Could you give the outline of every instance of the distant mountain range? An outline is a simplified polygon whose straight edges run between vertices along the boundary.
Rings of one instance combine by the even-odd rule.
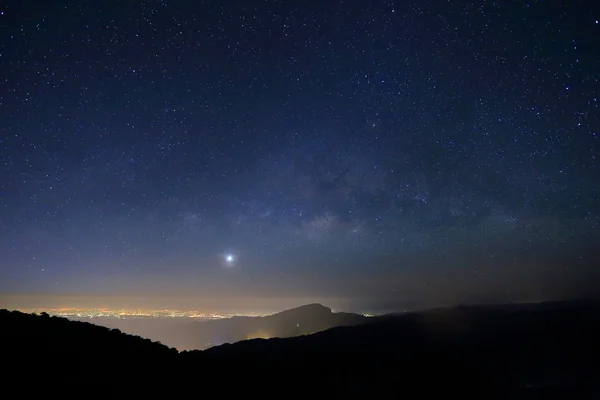
[[[174,347],[180,350],[206,349],[213,346],[255,338],[290,337],[314,333],[338,326],[350,326],[362,323],[368,318],[362,315],[350,313],[335,313],[329,308],[319,304],[309,304],[303,306],[263,317],[245,317],[239,316],[223,319],[202,321],[186,318],[150,318],[134,319],[100,318],[88,319],[84,321],[94,323],[158,341],[170,347]]]
[[[213,347],[207,350],[178,352],[161,344],[106,328],[45,315],[40,316],[0,310],[0,344],[5,382],[24,377],[33,382],[48,381],[49,385],[34,385],[48,389],[60,382],[74,384],[133,386],[136,391],[156,394],[156,390],[194,388],[199,394],[290,397],[309,396],[320,398],[331,395],[337,397],[377,396],[400,397],[426,396],[469,398],[600,398],[600,345],[600,302],[568,302],[524,306],[458,307],[370,318],[357,325],[337,327],[309,335],[269,339],[255,339]],[[288,325],[302,315],[306,325],[311,316],[329,319],[333,313],[321,305],[310,305],[267,317],[271,327],[293,335],[301,333]],[[232,320],[231,326],[249,326],[247,318]]]

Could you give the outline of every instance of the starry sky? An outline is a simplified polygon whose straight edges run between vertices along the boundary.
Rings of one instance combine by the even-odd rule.
[[[600,7],[592,1],[446,1],[270,0],[7,1],[0,8],[0,306],[20,298],[74,296],[146,300],[154,307],[173,305],[189,308],[233,300],[321,299],[350,308],[473,302],[524,301],[593,296],[600,285],[600,200],[600,107]]]

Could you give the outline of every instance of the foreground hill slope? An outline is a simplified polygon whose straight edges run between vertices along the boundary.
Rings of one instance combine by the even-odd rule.
[[[91,362],[104,359],[118,359],[126,357],[140,357],[144,356],[159,357],[177,357],[177,351],[156,342],[136,336],[123,333],[118,330],[99,326],[86,322],[73,321],[60,317],[52,317],[44,313],[40,315],[28,314],[17,311],[0,310],[0,347],[5,355],[16,353],[30,357],[41,358],[58,355],[64,358],[77,357],[83,357]]]
[[[497,398],[599,398],[600,354],[600,304],[595,302],[549,304],[517,308],[460,307],[373,318],[358,326],[334,328],[311,335],[282,339],[256,339],[214,347],[205,351],[177,352],[160,344],[104,328],[64,319],[0,311],[0,348],[4,365],[23,365],[31,378],[67,376],[76,381],[84,381],[92,375],[110,381],[152,383],[151,388],[183,385],[218,386],[223,393],[268,394],[301,393],[318,397],[327,392],[337,396],[378,395],[406,396],[456,393]]]

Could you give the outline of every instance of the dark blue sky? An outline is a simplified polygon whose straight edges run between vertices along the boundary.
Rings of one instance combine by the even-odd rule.
[[[328,296],[358,299],[369,304],[534,300],[592,295],[600,282],[596,259],[599,240],[600,58],[600,9],[590,1],[190,1],[7,1],[0,9],[0,292],[1,296],[46,294],[237,297]]]

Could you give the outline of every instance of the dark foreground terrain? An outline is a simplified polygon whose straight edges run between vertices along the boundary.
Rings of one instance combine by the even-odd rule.
[[[349,398],[381,396],[396,398],[421,398],[435,395],[439,398],[486,398],[600,399],[600,302],[565,302],[523,307],[460,307],[373,318],[358,326],[334,328],[311,335],[282,339],[257,339],[215,347],[203,351],[179,352],[155,342],[94,325],[45,315],[39,316],[0,310],[0,342],[4,387],[18,387],[27,391],[62,392],[79,387],[113,389],[122,395],[127,390],[139,394],[177,393],[203,397],[242,395],[246,397],[311,398]]]

